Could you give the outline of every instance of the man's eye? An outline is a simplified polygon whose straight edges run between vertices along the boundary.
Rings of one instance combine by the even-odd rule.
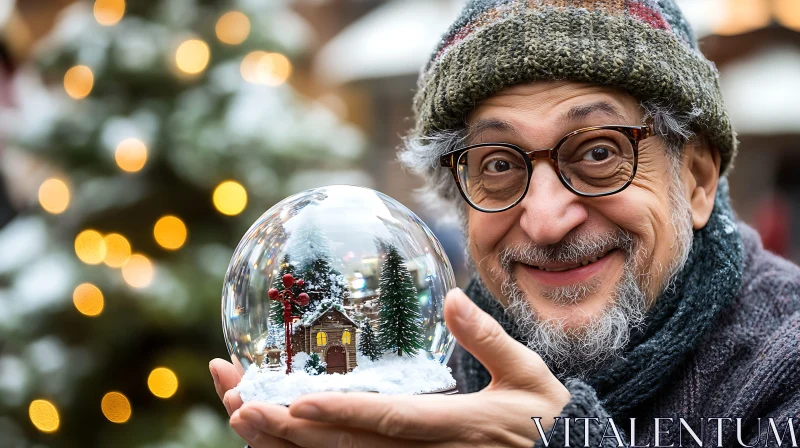
[[[505,160],[493,160],[488,162],[485,166],[485,171],[494,173],[498,173],[506,171],[512,168],[511,163]]]
[[[604,161],[612,155],[611,151],[605,147],[598,146],[591,149],[584,154],[583,160],[587,161],[596,162]]]

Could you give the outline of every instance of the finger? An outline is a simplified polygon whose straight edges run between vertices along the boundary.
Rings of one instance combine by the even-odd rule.
[[[497,321],[479,308],[460,289],[456,288],[448,292],[446,297],[444,313],[448,328],[459,343],[485,366],[490,373],[494,384],[501,382],[530,387],[532,378],[539,374],[549,379],[552,375],[542,359],[534,352],[508,335]],[[515,379],[519,382],[525,384],[516,384]]]
[[[285,407],[260,403],[249,403],[238,412],[250,425],[272,437],[282,439],[301,447],[312,448],[336,448],[344,446],[354,448],[394,448],[414,446],[424,447],[431,446],[425,442],[417,442],[387,437],[373,432],[350,429],[293,417]]]
[[[231,416],[230,425],[235,432],[247,442],[250,448],[298,448],[298,446],[288,441],[270,435],[253,427],[252,425],[242,418],[238,411]]]
[[[225,393],[222,401],[227,411],[229,416],[232,416],[234,412],[240,408],[243,403],[241,398],[239,394],[235,389],[231,389]]]
[[[223,399],[226,392],[238,385],[241,380],[241,375],[234,365],[224,360],[218,358],[213,360],[209,364],[209,369],[213,378],[216,391],[221,401]]]
[[[363,393],[316,393],[300,397],[290,406],[288,412],[293,417],[374,432],[392,438],[428,441],[463,439],[469,437],[469,430],[465,432],[464,428],[472,427],[478,431],[476,418],[491,410],[479,408],[474,396],[392,396]]]

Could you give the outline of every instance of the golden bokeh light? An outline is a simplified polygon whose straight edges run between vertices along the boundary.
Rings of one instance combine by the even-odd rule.
[[[791,28],[800,32],[800,1],[796,0],[774,0],[774,11],[778,21],[787,28]]]
[[[213,193],[213,202],[216,209],[221,213],[230,216],[237,215],[243,211],[247,204],[247,193],[244,187],[236,181],[224,181],[216,187]]]
[[[247,81],[254,84],[262,84],[272,86],[277,86],[287,81],[291,74],[292,70],[291,63],[287,57],[278,53],[270,53],[262,51],[253,51],[244,57],[240,66],[240,72],[243,78]]]
[[[140,170],[145,166],[147,159],[147,148],[143,142],[135,138],[128,138],[119,143],[115,151],[115,160],[118,166],[123,170],[127,172],[136,172]]]
[[[94,16],[98,23],[105,26],[110,26],[119,22],[123,17],[125,10],[125,0],[96,0],[93,7]]]
[[[243,59],[240,65],[240,72],[243,78],[247,81],[254,84],[260,83],[257,70],[260,59],[268,53],[261,51],[254,51],[247,54]]]
[[[29,417],[34,426],[41,432],[50,433],[55,432],[59,427],[60,423],[60,419],[58,411],[54,404],[47,400],[37,399],[38,400],[33,400],[29,406]]]
[[[132,287],[137,288],[144,288],[150,285],[154,276],[154,269],[151,261],[143,255],[139,254],[133,254],[127,262],[122,267],[122,275],[125,282]]]
[[[53,214],[59,214],[64,212],[68,207],[70,199],[70,194],[69,189],[65,182],[56,178],[51,178],[44,181],[39,188],[38,195],[39,202],[42,208],[46,211]]]
[[[723,15],[723,19],[714,29],[715,33],[723,36],[741,34],[768,26],[771,20],[771,16],[769,5],[765,2],[761,0],[729,0],[729,4]]]
[[[64,79],[64,87],[67,94],[74,99],[82,99],[89,95],[93,87],[94,81],[94,77],[92,71],[88,66],[82,65],[71,67],[65,74]]]
[[[272,86],[277,86],[286,82],[291,75],[292,67],[288,58],[280,53],[269,53],[259,60],[257,70],[260,83]]]
[[[154,236],[157,243],[163,248],[171,250],[176,250],[183,246],[187,237],[187,228],[183,221],[177,217],[168,215],[161,218],[157,221],[154,227]]]
[[[129,241],[122,235],[116,233],[112,233],[105,236],[104,240],[106,247],[106,255],[103,261],[108,266],[114,268],[120,268],[130,259],[132,250]]]
[[[245,14],[238,11],[231,11],[221,16],[217,21],[215,29],[217,38],[222,42],[231,45],[236,45],[241,43],[248,37],[250,30],[250,22],[248,18]]]
[[[77,235],[74,245],[76,254],[81,261],[87,264],[94,265],[101,263],[105,258],[107,251],[106,245],[103,236],[98,232],[94,230],[86,230]]]
[[[178,386],[178,379],[175,373],[170,369],[162,367],[158,367],[153,370],[148,377],[148,387],[153,395],[160,398],[170,398],[176,393]]]
[[[73,293],[73,302],[77,310],[82,314],[91,317],[98,316],[102,311],[104,307],[104,300],[103,295],[98,287],[90,283],[84,283],[77,286]]]
[[[126,423],[130,418],[132,413],[131,404],[126,396],[119,392],[110,392],[105,394],[101,401],[101,410],[105,417],[110,421],[114,423]]]
[[[208,46],[204,41],[197,39],[190,39],[180,44],[176,51],[175,58],[176,64],[179,70],[187,74],[197,74],[203,71],[208,66],[210,55],[210,51]]]

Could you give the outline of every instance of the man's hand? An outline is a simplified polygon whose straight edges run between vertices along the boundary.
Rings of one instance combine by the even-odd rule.
[[[217,358],[210,362],[209,367],[214,383],[215,388],[218,395],[230,416],[242,405],[242,401],[239,395],[233,388],[241,381],[242,376],[237,370],[234,365],[226,361]]]
[[[322,393],[306,395],[297,399],[289,408],[258,402],[250,402],[236,409],[241,401],[230,396],[226,406],[232,413],[230,424],[253,448],[280,447],[403,447],[414,446],[437,447],[471,447],[480,446],[531,447],[539,435],[531,416],[542,417],[542,424],[546,430],[570,399],[569,391],[558,381],[538,355],[506,334],[496,321],[477,307],[461,290],[451,290],[445,302],[445,315],[448,327],[462,346],[476,357],[491,373],[492,381],[488,387],[477,393],[451,396],[433,395],[397,396],[363,393]],[[221,375],[219,391],[226,387]]]

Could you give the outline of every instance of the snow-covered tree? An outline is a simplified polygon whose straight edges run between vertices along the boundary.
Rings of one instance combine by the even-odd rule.
[[[377,340],[369,319],[365,319],[362,323],[361,328],[361,333],[358,348],[359,353],[367,357],[372,361],[376,361],[382,357],[382,353],[378,345]]]
[[[305,290],[308,294],[312,304],[329,298],[340,303],[345,296],[347,292],[345,279],[333,266],[331,259],[330,240],[316,222],[312,220],[299,228],[295,231],[290,241],[292,257],[296,260],[297,266],[301,267],[301,277],[306,282]]]
[[[305,365],[305,371],[311,375],[315,375],[324,374],[327,372],[327,364],[322,361],[318,353],[312,353],[309,358]]]
[[[380,295],[379,332],[378,339],[381,350],[385,352],[396,351],[399,357],[405,353],[410,356],[415,355],[418,350],[423,348],[424,335],[421,326],[420,306],[413,278],[397,248],[392,245],[387,245],[386,259],[382,266],[380,278]]]

